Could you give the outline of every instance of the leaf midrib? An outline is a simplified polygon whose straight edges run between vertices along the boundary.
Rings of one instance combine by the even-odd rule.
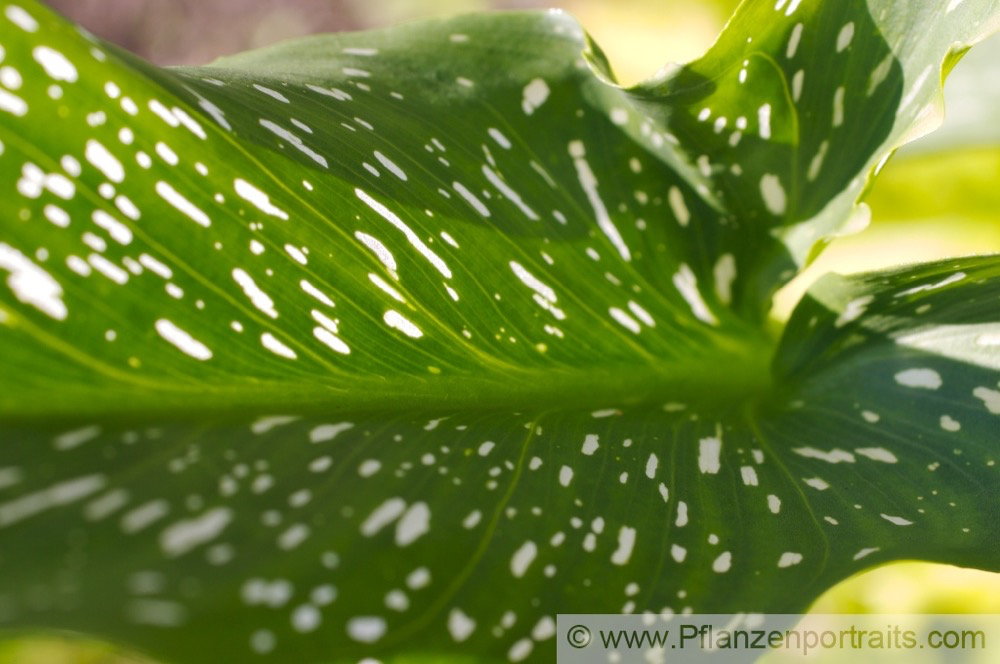
[[[326,383],[322,374],[305,382],[301,377],[279,380],[222,374],[213,378],[163,381],[141,376],[118,383],[61,385],[61,399],[54,403],[46,387],[26,382],[16,394],[5,392],[0,400],[0,420],[12,422],[40,417],[95,420],[165,417],[174,420],[196,419],[208,415],[225,417],[267,413],[332,415],[413,411],[427,412],[503,410],[530,412],[605,408],[615,406],[662,406],[668,402],[679,402],[705,410],[729,410],[736,404],[757,402],[772,392],[770,364],[775,344],[761,336],[732,336],[729,348],[706,349],[679,362],[640,365],[590,366],[570,369],[548,366],[506,370],[502,373],[477,373],[475,366],[462,374],[445,374],[333,377]],[[722,377],[714,370],[725,367]]]

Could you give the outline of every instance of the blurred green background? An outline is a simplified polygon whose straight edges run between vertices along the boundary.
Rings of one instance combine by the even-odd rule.
[[[472,11],[560,7],[575,15],[606,52],[621,83],[641,81],[667,62],[684,62],[699,56],[714,39],[737,4],[736,0],[355,0],[47,0],[52,7],[103,38],[116,43],[159,65],[203,64],[219,56],[313,33],[382,27],[423,17]],[[959,64],[946,84],[947,116],[941,130],[904,148],[888,163],[867,200],[872,210],[872,225],[861,234],[835,240],[813,265],[777,295],[773,313],[784,319],[809,284],[826,271],[852,272],[952,256],[1000,252],[1000,65],[1000,39],[994,37],[978,47]],[[886,566],[856,576],[827,592],[812,608],[817,613],[1000,613],[1000,575],[912,561]],[[137,664],[149,661],[102,644],[65,635],[46,635],[35,638],[0,639],[0,664]]]

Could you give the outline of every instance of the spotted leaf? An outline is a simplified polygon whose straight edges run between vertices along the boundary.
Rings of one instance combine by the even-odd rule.
[[[317,37],[186,69],[158,69],[73,28],[37,3],[2,4],[0,119],[0,266],[6,278],[0,301],[0,574],[0,625],[14,629],[47,627],[91,633],[177,661],[339,661],[398,656],[551,659],[556,613],[613,611],[790,611],[802,609],[823,589],[874,562],[917,556],[995,569],[997,368],[994,358],[995,258],[824,283],[801,304],[779,343],[762,323],[770,296],[831,233],[844,231],[873,168],[934,116],[942,71],[997,18],[997,3],[971,0],[898,8],[887,2],[803,2],[746,2],[708,55],[632,89],[617,87],[601,54],[573,20],[558,12],[465,17],[354,35]]]

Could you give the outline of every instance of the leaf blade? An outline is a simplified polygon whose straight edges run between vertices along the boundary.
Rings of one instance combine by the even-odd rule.
[[[275,660],[408,652],[544,658],[552,644],[548,618],[563,609],[799,610],[819,590],[872,562],[914,554],[995,568],[984,552],[996,514],[975,501],[995,487],[995,469],[946,462],[942,449],[957,422],[979,452],[988,448],[992,415],[953,412],[934,429],[902,423],[880,432],[844,398],[868,366],[909,358],[870,312],[893,299],[852,286],[805,303],[791,324],[771,376],[773,341],[757,327],[759,308],[789,257],[801,259],[808,243],[765,234],[804,194],[784,189],[779,177],[807,169],[802,159],[787,166],[763,148],[743,203],[769,215],[762,225],[717,227],[718,196],[697,190],[713,180],[685,150],[733,140],[697,118],[684,86],[713,67],[731,70],[732,32],[708,59],[643,88],[620,90],[576,24],[561,16],[518,14],[490,20],[467,18],[373,35],[314,39],[196,69],[161,71],[96,46],[32,4],[45,29],[9,49],[11,60],[31,68],[36,39],[55,39],[88,76],[54,85],[38,73],[25,86],[31,119],[3,118],[0,178],[21,197],[0,199],[11,240],[1,256],[9,278],[0,309],[0,336],[18,351],[1,356],[3,431],[13,440],[2,456],[0,522],[18,588],[0,602],[5,624],[56,624],[133,642],[174,658],[201,661],[248,649]],[[922,463],[941,463],[954,499],[976,518],[961,535],[940,503],[922,524],[905,493],[879,487],[887,466],[906,478]],[[826,10],[803,4],[829,41],[843,39],[821,12],[858,12],[851,44],[887,49],[866,3]],[[840,180],[864,173],[908,125],[905,120],[849,163]],[[930,339],[930,354],[972,381],[992,373]],[[656,129],[633,113],[637,98],[649,109],[662,84],[677,99]],[[31,585],[62,568],[74,583],[50,589],[59,602],[33,605]],[[900,84],[939,64],[948,50],[938,43],[907,62]],[[834,229],[860,189],[839,194],[815,235]],[[505,606],[484,593],[498,574],[521,592]],[[81,521],[84,533],[41,553],[34,544]],[[768,141],[792,140],[774,99]],[[790,51],[782,23],[768,35],[772,61]],[[900,379],[910,391],[934,381],[923,366]],[[838,116],[835,88],[822,93],[824,126]],[[774,579],[792,579],[808,591],[793,597],[775,593]],[[424,66],[463,43],[479,55]],[[672,148],[663,127],[684,127],[685,149]],[[438,584],[406,580],[420,562]],[[79,190],[73,206],[58,201],[66,180]],[[488,54],[506,53],[511,72],[497,72]],[[868,341],[852,350],[852,334],[871,322]],[[907,446],[901,437],[920,434],[938,447]],[[747,4],[743,17],[777,11],[768,4]],[[787,83],[761,86],[764,96],[788,94]],[[344,559],[338,573],[323,562],[328,550]],[[840,449],[830,433],[861,441]],[[988,292],[969,291],[970,302],[989,302]],[[40,264],[61,278],[54,289]],[[288,63],[310,56],[297,74]]]

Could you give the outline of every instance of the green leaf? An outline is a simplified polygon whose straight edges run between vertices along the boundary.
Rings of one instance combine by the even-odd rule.
[[[821,509],[857,507],[857,518],[876,522],[871,513],[891,504],[897,507],[880,516],[902,526],[894,544],[908,552],[902,555],[996,570],[1000,561],[995,552],[997,513],[997,417],[1000,413],[1000,361],[996,349],[1000,344],[1000,326],[994,306],[1000,289],[996,256],[952,260],[845,278],[835,275],[823,278],[798,307],[790,321],[774,368],[785,388],[786,403],[800,424],[776,427],[796,436],[814,450],[791,452],[833,463],[825,477],[841,475],[839,464],[845,463],[847,482],[829,482],[833,487],[812,503]],[[887,463],[877,472],[863,472],[864,461]]]
[[[979,44],[961,60],[961,64],[949,75],[944,89],[948,102],[948,111],[941,128],[922,140],[908,145],[900,156],[916,157],[964,148],[973,151],[986,145],[1000,144],[1000,131],[992,120],[994,110],[1000,102],[1000,84],[993,75],[994,64],[1000,55],[1000,38],[995,35]]]
[[[556,613],[609,611],[795,611],[839,579],[876,562],[919,556],[996,570],[996,476],[991,449],[996,425],[995,258],[827,283],[801,304],[778,345],[762,323],[771,295],[831,233],[843,231],[874,166],[934,116],[941,66],[985,33],[1000,11],[995,2],[920,4],[901,12],[888,2],[801,3],[746,2],[707,56],[627,91],[613,84],[604,58],[573,20],[558,12],[463,17],[362,34],[311,38],[189,69],[157,69],[75,30],[37,4],[3,5],[6,90],[0,91],[0,267],[8,274],[0,303],[0,549],[0,624],[13,628],[49,627],[97,634],[176,661],[215,661],[258,654],[263,661],[345,661],[362,657],[551,658]]]

